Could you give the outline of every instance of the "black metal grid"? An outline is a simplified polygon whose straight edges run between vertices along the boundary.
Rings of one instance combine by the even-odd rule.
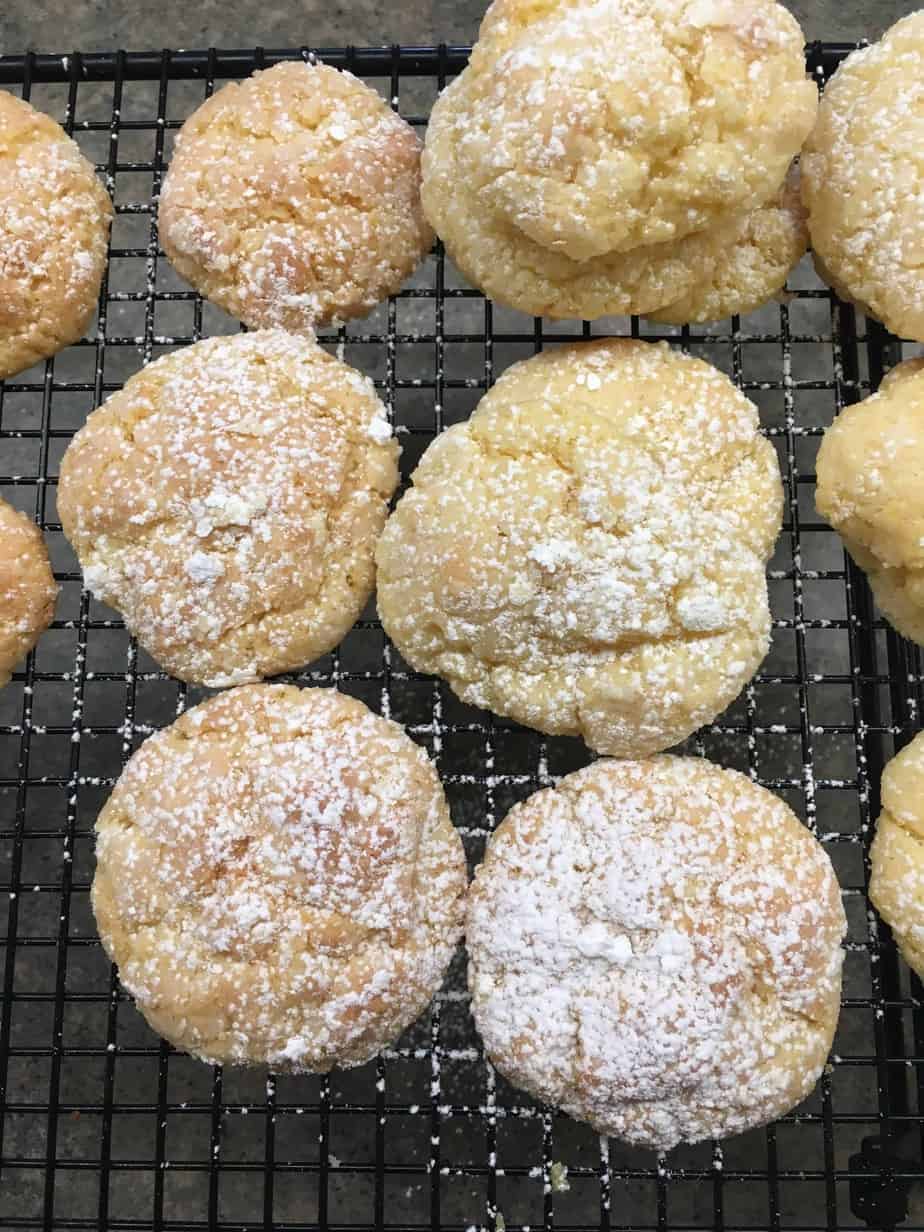
[[[255,51],[0,57],[0,80],[63,121],[104,175],[117,209],[97,326],[91,338],[0,387],[0,494],[35,517],[45,532],[62,588],[57,621],[0,699],[0,893],[7,902],[0,1018],[0,1228],[325,1228],[794,1229],[924,1226],[924,1024],[919,985],[900,964],[887,930],[868,909],[866,856],[883,761],[918,730],[924,689],[920,651],[897,638],[875,614],[866,582],[813,511],[814,456],[823,427],[840,408],[865,396],[902,353],[902,345],[834,299],[805,264],[794,275],[792,300],[711,330],[673,330],[619,318],[587,325],[535,321],[493,306],[464,285],[438,250],[398,298],[326,341],[375,378],[401,433],[406,475],[436,432],[466,415],[500,370],[552,341],[614,333],[664,338],[718,363],[760,404],[764,428],[779,450],[788,499],[784,530],[770,572],[775,627],[772,654],[741,700],[688,747],[745,770],[787,799],[826,845],[839,873],[850,923],[843,1013],[832,1062],[812,1098],[778,1124],[725,1142],[677,1150],[666,1159],[608,1142],[512,1089],[485,1064],[468,1016],[461,955],[431,1012],[375,1063],[322,1078],[211,1070],[158,1042],[126,999],[97,942],[88,900],[94,817],[129,753],[198,695],[162,674],[128,638],[119,620],[87,596],[57,520],[55,493],[60,454],[91,408],[157,353],[236,326],[178,281],[157,248],[156,202],[173,132],[215,83],[309,51]],[[472,862],[511,803],[588,759],[577,742],[542,737],[461,705],[439,683],[412,673],[385,641],[371,608],[337,652],[293,679],[341,687],[402,722],[436,759]],[[467,48],[396,48],[320,51],[321,59],[364,76],[419,126],[438,90],[467,60]],[[812,45],[810,68],[823,79],[850,48]]]

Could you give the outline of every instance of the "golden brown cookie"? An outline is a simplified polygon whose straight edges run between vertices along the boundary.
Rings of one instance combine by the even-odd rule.
[[[127,988],[151,1026],[177,1046],[207,1061],[270,1066],[278,1070],[327,1071],[334,1065],[360,1065],[392,1041],[420,1014],[438,989],[461,934],[466,874],[462,844],[452,825],[438,775],[425,754],[396,724],[372,714],[361,702],[332,691],[266,685],[230,690],[188,712],[144,743],[127,765],[97,822],[97,866],[91,897],[101,937]]]
[[[662,757],[640,762],[599,761],[515,806],[492,838],[470,892],[466,926],[473,1014],[490,1060],[508,1080],[606,1134],[658,1149],[741,1132],[785,1114],[810,1093],[826,1061],[838,1019],[845,918],[836,878],[825,851],[782,801],[744,776],[697,759]]]
[[[924,734],[920,734],[888,763],[883,774],[881,786],[882,810],[877,821],[876,834],[870,853],[871,865],[870,898],[884,920],[889,924],[905,960],[919,976],[924,977]]]
[[[82,337],[96,309],[105,265],[112,206],[91,165],[58,123],[17,97],[0,90],[0,378],[9,377],[54,354]]]
[[[707,283],[734,243],[753,246],[747,220],[756,205],[772,201],[814,120],[818,93],[805,74],[802,37],[796,22],[775,0],[606,0],[496,0],[486,15],[470,65],[438,100],[431,117],[423,163],[422,199],[428,216],[460,271],[493,298],[525,312],[555,317],[652,312],[676,303]],[[773,232],[768,295],[778,289],[776,267],[787,265],[793,247],[786,233]],[[744,304],[769,281],[767,273],[739,296]]]
[[[921,360],[910,360],[891,371],[876,395],[844,410],[827,430],[817,456],[816,504],[820,515],[840,533],[850,554],[867,573],[878,606],[902,635],[924,645],[924,368]]]
[[[90,418],[71,443],[62,462],[57,502],[63,525],[93,593],[123,614],[128,626],[158,663],[181,679],[217,687],[254,680],[305,665],[336,646],[360,614],[374,587],[374,550],[397,479],[398,447],[371,381],[324,351],[314,340],[271,330],[205,340],[163,357],[136,374]]]

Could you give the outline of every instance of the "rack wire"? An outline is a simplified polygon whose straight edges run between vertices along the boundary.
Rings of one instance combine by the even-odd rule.
[[[651,328],[644,320],[612,319],[589,325],[535,321],[496,307],[465,285],[438,248],[403,292],[369,317],[323,340],[376,379],[401,435],[405,477],[435,434],[466,415],[506,365],[560,339],[618,333],[668,340],[721,366],[756,402],[779,455],[788,498],[784,530],[769,572],[774,621],[774,649],[743,697],[687,748],[743,770],[787,799],[825,845],[839,873],[849,920],[842,1019],[830,1064],[812,1098],[777,1124],[721,1143],[679,1149],[665,1159],[606,1140],[508,1086],[486,1063],[469,1017],[461,954],[430,1012],[375,1063],[320,1078],[206,1068],[154,1037],[123,992],[97,941],[88,898],[94,817],[132,749],[200,696],[160,673],[110,612],[85,593],[54,508],[59,456],[90,410],[144,363],[165,351],[237,326],[178,281],[157,246],[157,198],[175,129],[217,83],[310,52],[257,50],[0,56],[0,81],[63,121],[104,176],[117,211],[96,328],[87,340],[0,387],[0,494],[33,516],[44,530],[62,590],[56,622],[0,697],[0,892],[6,900],[0,1029],[0,1227],[56,1229],[514,1229],[763,1229],[924,1228],[924,1016],[920,990],[867,901],[868,851],[883,762],[919,728],[924,689],[920,652],[882,624],[865,581],[813,508],[814,457],[822,430],[837,411],[867,395],[902,354],[902,344],[834,298],[804,263],[794,276],[788,301],[710,330]],[[387,644],[371,607],[337,652],[292,679],[340,687],[403,723],[436,759],[472,863],[511,803],[588,760],[578,742],[541,736],[459,704],[439,682],[413,673]],[[422,127],[437,91],[466,63],[468,48],[321,49],[319,58],[365,77],[414,124]],[[808,48],[809,68],[824,80],[851,47],[815,44]]]

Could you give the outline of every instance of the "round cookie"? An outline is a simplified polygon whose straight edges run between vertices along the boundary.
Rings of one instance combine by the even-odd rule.
[[[165,251],[178,272],[203,295],[252,327],[276,326],[301,333],[318,324],[362,316],[399,288],[429,250],[433,239],[419,201],[420,143],[412,128],[371,89],[351,74],[321,65],[282,63],[243,82],[227,84],[188,118],[180,132],[159,203],[159,232]]]
[[[461,699],[552,734],[580,735],[596,751],[633,757],[668,748],[722,712],[754,674],[768,649],[770,618],[764,568],[781,525],[782,494],[775,449],[759,434],[757,409],[713,367],[660,345],[613,338],[555,348],[508,369],[467,422],[450,428],[429,447],[384,531],[377,550],[379,612],[386,631],[412,667],[444,677]]]
[[[882,810],[877,822],[876,835],[870,851],[871,873],[869,892],[871,901],[892,930],[904,959],[920,977],[924,977],[924,734],[920,734],[888,763],[883,774],[881,786]]]
[[[834,872],[824,850],[782,801],[744,776],[695,759],[664,757],[638,762],[599,761],[515,806],[493,836],[470,891],[466,927],[473,1014],[489,1058],[509,1081],[607,1134],[659,1150],[757,1127],[787,1112],[810,1093],[826,1061],[837,1024],[846,921]]]
[[[40,531],[28,517],[0,499],[0,688],[9,682],[13,668],[35,645],[52,620],[58,591],[51,569],[47,550]]]
[[[165,356],[135,375],[77,432],[62,461],[57,501],[62,523],[93,593],[123,614],[127,625],[157,662],[181,679],[218,688],[301,667],[337,646],[361,612],[374,587],[374,550],[397,479],[397,446],[371,381],[321,349],[314,340],[274,330],[209,339]]]
[[[81,338],[96,310],[105,265],[112,206],[91,165],[58,123],[17,97],[0,90],[0,379],[13,376]]]
[[[680,238],[773,196],[812,127],[817,109],[817,89],[805,72],[804,38],[795,17],[773,0],[496,0],[485,16],[468,73],[469,130],[462,138],[463,159],[474,171],[482,205],[542,246],[580,261]]]
[[[431,117],[424,157],[423,201],[427,213],[443,240],[447,253],[466,278],[497,302],[538,317],[595,319],[604,315],[645,315],[667,323],[704,322],[750,312],[774,296],[807,249],[805,217],[791,176],[770,201],[754,210],[728,214],[719,225],[670,241],[581,261],[545,248],[483,209],[461,150],[469,122],[463,79],[459,79],[442,94]]]
[[[924,209],[921,205],[924,175],[914,152],[919,144],[919,115],[924,104],[924,12],[917,12],[895,24],[877,44],[851,54],[826,86],[815,129],[806,145],[802,161],[802,194],[808,210],[811,241],[820,274],[842,298],[856,302],[866,313],[879,319],[895,334],[924,341]]]
[[[681,299],[648,315],[654,320],[670,324],[703,323],[717,321],[754,311],[783,290],[788,276],[808,250],[808,235],[805,212],[800,200],[798,175],[792,172],[776,198],[745,215],[736,232],[730,230],[726,236],[726,247],[710,273]]]
[[[423,1010],[439,987],[461,934],[466,875],[464,855],[435,768],[400,727],[334,691],[263,685],[228,691],[195,708],[145,742],[130,760],[97,822],[97,866],[91,896],[102,942],[151,1027],[177,1046],[205,1060],[302,1071],[361,1064],[395,1039]]]
[[[910,360],[894,369],[882,384],[878,393],[843,411],[825,433],[817,458],[816,504],[820,515],[838,531],[852,557],[867,573],[876,601],[885,615],[902,635],[924,645],[924,367],[921,360]]]

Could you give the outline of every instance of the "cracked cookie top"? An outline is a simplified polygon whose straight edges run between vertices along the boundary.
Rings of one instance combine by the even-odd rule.
[[[606,1134],[663,1150],[676,1144],[737,1133],[783,1115],[810,1092],[827,1058],[838,1016],[845,919],[835,874],[822,847],[782,801],[743,775],[691,758],[660,757],[640,762],[599,761],[515,806],[491,840],[470,892],[466,928],[474,1017],[489,1057],[509,1080]]]
[[[808,210],[812,247],[820,275],[844,298],[853,301],[897,335],[924,341],[924,214],[920,204],[924,173],[919,152],[922,109],[924,105],[924,12],[916,12],[896,23],[878,43],[850,54],[826,86],[815,127],[806,144],[802,160],[802,194]]]
[[[0,498],[0,688],[9,682],[13,668],[33,647],[52,620],[58,591],[52,572],[47,549],[40,529],[26,516]]]
[[[605,340],[559,347],[509,368],[466,423],[452,427],[428,448],[378,545],[378,605],[385,629],[412,666],[444,677],[463,700],[553,734],[581,735],[596,751],[622,756],[646,755],[677,743],[728,706],[757,669],[768,648],[770,618],[764,568],[781,525],[781,484],[774,448],[759,434],[757,409],[715,368],[662,346],[627,340]]]
[[[93,414],[71,443],[62,462],[57,502],[63,526],[94,594],[124,615],[127,625],[157,662],[180,679],[217,687],[254,680],[305,665],[336,646],[359,615],[374,586],[374,550],[397,479],[398,447],[371,381],[324,351],[315,341],[275,330],[205,340],[149,364]]]
[[[420,143],[412,128],[370,88],[351,74],[322,65],[286,62],[224,87],[190,116],[181,129],[161,195],[158,218],[160,238],[173,265],[202,294],[251,327],[278,327],[301,333],[317,325],[364,315],[399,288],[431,247],[432,235],[419,203]]]
[[[436,772],[424,752],[396,724],[374,715],[361,702],[331,690],[260,685],[231,690],[195,708],[145,742],[131,758],[97,822],[97,867],[92,894],[100,935],[125,984],[155,1031],[202,1059],[315,1071],[365,1062],[417,1018],[437,990],[460,936],[466,876],[464,855]]]

